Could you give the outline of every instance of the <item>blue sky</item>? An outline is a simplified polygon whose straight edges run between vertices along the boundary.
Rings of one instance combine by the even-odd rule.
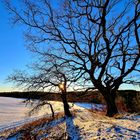
[[[13,70],[17,69],[21,69],[21,70],[25,69],[26,64],[27,64],[30,62],[31,56],[29,52],[27,51],[23,37],[24,28],[22,28],[19,26],[14,26],[10,24],[8,13],[4,7],[4,5],[0,3],[0,91],[6,91],[13,90],[12,85],[8,83],[6,83],[5,78],[6,80],[7,76],[13,72]],[[140,89],[137,85],[137,87],[128,85],[130,86],[124,85],[126,86],[122,86],[123,89],[135,89],[140,90]]]
[[[4,91],[9,90],[11,89],[9,84],[6,83],[5,80],[9,74],[13,72],[14,69],[24,69],[30,58],[29,52],[26,49],[23,37],[23,29],[17,26],[14,27],[14,26],[10,24],[8,13],[2,4],[0,2],[0,91]]]

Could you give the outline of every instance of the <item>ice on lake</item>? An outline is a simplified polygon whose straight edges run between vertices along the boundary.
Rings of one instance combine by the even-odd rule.
[[[28,115],[29,107],[25,106],[25,105],[22,101],[24,100],[22,99],[13,98],[7,97],[0,97],[0,126],[3,125],[10,124],[8,123],[19,121],[24,119],[28,117]]]

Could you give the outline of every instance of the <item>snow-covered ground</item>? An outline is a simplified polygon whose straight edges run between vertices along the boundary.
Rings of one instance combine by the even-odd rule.
[[[36,112],[30,116],[28,114],[31,109],[31,107],[29,106],[24,106],[26,105],[22,102],[25,100],[21,99],[8,97],[0,97],[0,131],[6,128],[9,128],[21,125],[25,123],[25,122],[29,122],[37,118],[47,114],[51,114],[51,110],[50,110],[49,106],[45,105],[47,106],[42,107],[40,111]],[[58,112],[63,111],[63,107],[62,103],[56,102],[52,102],[53,106],[55,112]]]
[[[85,103],[82,103],[79,102],[75,103],[75,105],[88,109],[98,110],[99,111],[103,111],[104,110],[106,106],[101,104]]]
[[[5,97],[0,97],[0,127],[13,122],[18,121],[25,119],[27,114],[25,113],[27,113],[29,109],[28,107],[24,107],[26,106],[21,102],[24,100],[20,99]]]
[[[50,140],[54,140],[57,138],[62,139],[66,139],[70,136],[72,140],[140,140],[140,116],[135,114],[121,114],[114,117],[110,118],[106,116],[102,113],[102,109],[103,111],[105,106],[103,106],[98,104],[94,105],[82,103],[75,103],[77,104],[72,107],[74,117],[70,118],[67,118],[61,117],[55,120],[46,123],[45,121],[43,125],[40,125],[31,130],[30,131],[30,135],[35,136],[37,140],[44,140],[47,138]],[[50,103],[54,104],[55,111],[59,112],[63,111],[63,107],[62,103],[58,102],[52,102]],[[20,137],[21,137],[23,132],[17,132],[16,134],[11,137],[10,137],[6,140],[15,140]],[[91,109],[96,111],[90,111],[84,108],[86,108]]]
[[[29,106],[25,106],[24,102],[23,104],[24,99],[13,98],[9,97],[0,97],[0,132],[3,132],[1,131],[6,130],[11,128],[11,129],[22,125],[26,123],[28,123],[37,119],[38,119],[45,116],[44,115],[50,116],[51,112],[51,109],[46,105],[41,108],[38,112],[36,112],[30,116],[28,114],[31,109],[31,107]],[[55,102],[51,101],[50,103],[54,106],[53,107],[55,113],[59,112],[63,112],[63,104],[60,102]],[[72,106],[72,104],[69,105]]]
[[[40,126],[34,128],[30,133],[34,136],[36,135],[36,139],[39,140],[44,140],[47,138],[50,140],[55,140],[56,138],[67,139],[69,134],[69,137],[71,137],[71,140],[140,140],[140,117],[133,114],[134,115],[128,115],[120,116],[116,118],[110,118],[100,114],[98,112],[96,113],[82,108],[78,109],[74,112],[75,116],[72,118],[65,118],[63,117]],[[8,139],[9,140],[15,140],[22,135],[18,134]]]

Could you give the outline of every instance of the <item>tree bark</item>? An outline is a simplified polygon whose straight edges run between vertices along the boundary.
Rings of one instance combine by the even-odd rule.
[[[70,109],[69,105],[67,101],[66,94],[64,93],[63,92],[61,96],[64,108],[64,110],[65,116],[69,117],[73,116],[72,115],[69,109]]]
[[[114,90],[115,93],[108,91],[104,91],[106,92],[101,92],[104,97],[105,101],[106,101],[107,109],[106,115],[110,117],[112,117],[119,112],[118,111],[115,101],[116,97],[116,93]]]
[[[50,103],[50,106],[52,114],[52,118],[54,118],[54,111],[52,105]]]
[[[52,104],[47,102],[47,103],[50,107],[52,115],[52,118],[56,117],[54,115],[54,110]]]

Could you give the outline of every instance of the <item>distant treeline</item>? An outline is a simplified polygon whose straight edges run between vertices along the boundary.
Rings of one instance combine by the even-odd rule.
[[[0,92],[0,96],[7,97],[21,98],[27,98],[34,99],[38,99],[46,94],[44,93],[46,92],[37,92],[39,91],[35,92],[36,91],[24,92],[15,91],[13,92]]]
[[[61,101],[61,94],[49,92],[34,91],[26,92],[21,92],[15,91],[17,92],[0,92],[0,96],[7,97],[21,98],[30,99],[38,99],[44,97],[48,100],[55,101]],[[67,98],[69,102],[96,102],[101,103],[101,97],[98,91],[91,91],[86,93],[81,91],[79,93],[79,91],[77,92],[68,92],[67,94]]]
[[[15,92],[0,92],[0,96],[7,97],[24,98],[34,99],[38,99],[42,97],[44,97],[48,100],[59,101],[61,101],[61,94],[56,93],[52,92],[33,91],[25,92],[13,91]],[[84,91],[71,92],[67,92],[67,97],[68,101],[73,102],[81,101],[82,102],[90,102],[99,103],[103,103],[105,102],[103,97],[102,96],[99,91],[95,90],[97,91],[89,91],[85,93]],[[140,92],[133,90],[119,90],[117,96],[120,97],[127,98],[125,99],[130,100],[134,97],[139,93],[140,93]]]
[[[116,102],[119,107],[123,110],[127,110],[129,112],[140,112],[140,93],[139,91],[131,90],[119,90],[117,95]],[[7,97],[23,98],[28,99],[38,99],[44,97],[49,101],[61,101],[61,94],[56,93],[52,93],[36,91],[32,91],[28,92],[0,92],[0,96]],[[67,98],[69,102],[85,102],[96,103],[100,103],[105,104],[105,102],[103,96],[98,92],[100,91],[89,91],[85,93],[86,92],[80,91],[81,92],[77,91],[79,92],[68,92],[67,94]]]

